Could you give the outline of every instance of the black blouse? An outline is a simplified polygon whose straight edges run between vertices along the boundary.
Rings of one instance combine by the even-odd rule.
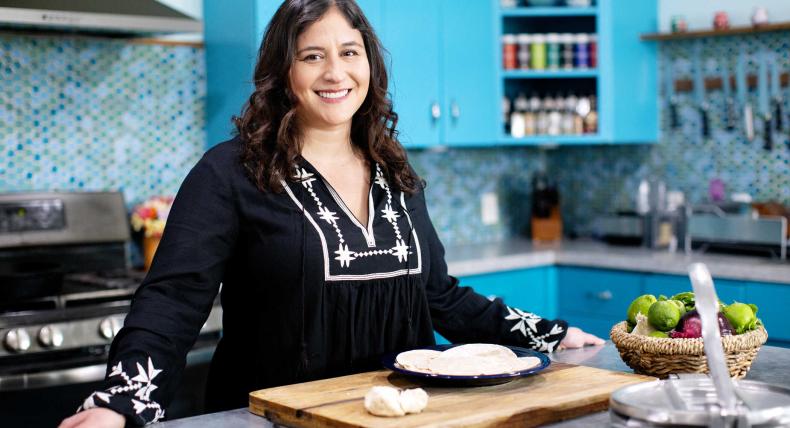
[[[489,301],[447,274],[444,250],[431,223],[422,191],[410,196],[391,187],[377,164],[372,166],[367,223],[358,222],[335,191],[306,160],[293,168],[296,182],[284,181],[285,192],[260,192],[246,176],[239,161],[240,141],[236,138],[210,149],[186,177],[175,199],[152,268],[137,291],[123,327],[111,345],[105,389],[89,396],[80,408],[109,407],[139,424],[161,420],[178,384],[187,353],[193,345],[222,283],[223,335],[213,357],[207,387],[207,409],[214,411],[246,406],[249,391],[380,368],[380,355],[434,344],[434,329],[453,342],[481,342],[517,345],[551,353],[565,335],[567,324],[507,306],[500,300]]]

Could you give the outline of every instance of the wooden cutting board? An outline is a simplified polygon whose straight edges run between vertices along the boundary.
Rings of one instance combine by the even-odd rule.
[[[283,425],[295,427],[501,427],[509,426],[532,427],[607,409],[610,393],[623,386],[653,380],[653,377],[553,362],[550,367],[536,375],[526,377],[501,385],[478,387],[437,387],[416,383],[412,378],[387,370],[383,370],[260,390],[250,393],[250,411]],[[428,406],[422,413],[391,418],[372,416],[364,409],[364,397],[370,388],[379,385],[406,388],[422,387],[430,395]]]

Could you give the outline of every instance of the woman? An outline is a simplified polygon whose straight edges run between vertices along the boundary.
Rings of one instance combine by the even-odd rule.
[[[406,161],[406,154],[395,138],[397,118],[386,96],[387,80],[380,44],[354,0],[287,0],[276,12],[263,40],[255,73],[255,89],[241,118],[235,119],[239,136],[208,151],[189,174],[178,193],[151,271],[138,291],[124,326],[112,344],[106,389],[87,398],[80,413],[65,420],[61,427],[122,426],[123,416],[138,424],[160,420],[177,384],[184,362],[222,282],[224,335],[217,348],[208,382],[207,406],[211,411],[245,406],[251,390],[376,369],[383,353],[432,345],[434,328],[453,342],[492,342],[517,345],[549,352],[560,346],[577,347],[603,341],[565,324],[507,307],[501,300],[489,301],[447,274],[443,248],[431,224],[419,180]],[[531,328],[513,329],[522,318]]]

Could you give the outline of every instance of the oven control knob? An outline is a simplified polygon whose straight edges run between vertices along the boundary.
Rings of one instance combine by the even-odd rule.
[[[43,347],[48,348],[55,348],[59,347],[63,344],[64,338],[62,331],[58,327],[50,325],[48,325],[41,328],[38,333],[38,338],[39,342]]]
[[[30,337],[26,330],[22,328],[14,329],[7,332],[4,339],[4,344],[7,349],[12,352],[23,352],[29,349],[31,344]]]
[[[121,328],[121,324],[117,318],[111,317],[107,317],[100,322],[99,327],[99,333],[101,337],[108,340],[112,340]]]

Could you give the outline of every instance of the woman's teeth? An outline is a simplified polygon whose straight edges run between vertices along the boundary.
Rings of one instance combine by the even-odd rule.
[[[344,97],[346,95],[350,92],[350,88],[345,90],[334,92],[320,91],[319,90],[318,95],[323,98],[335,99]]]

